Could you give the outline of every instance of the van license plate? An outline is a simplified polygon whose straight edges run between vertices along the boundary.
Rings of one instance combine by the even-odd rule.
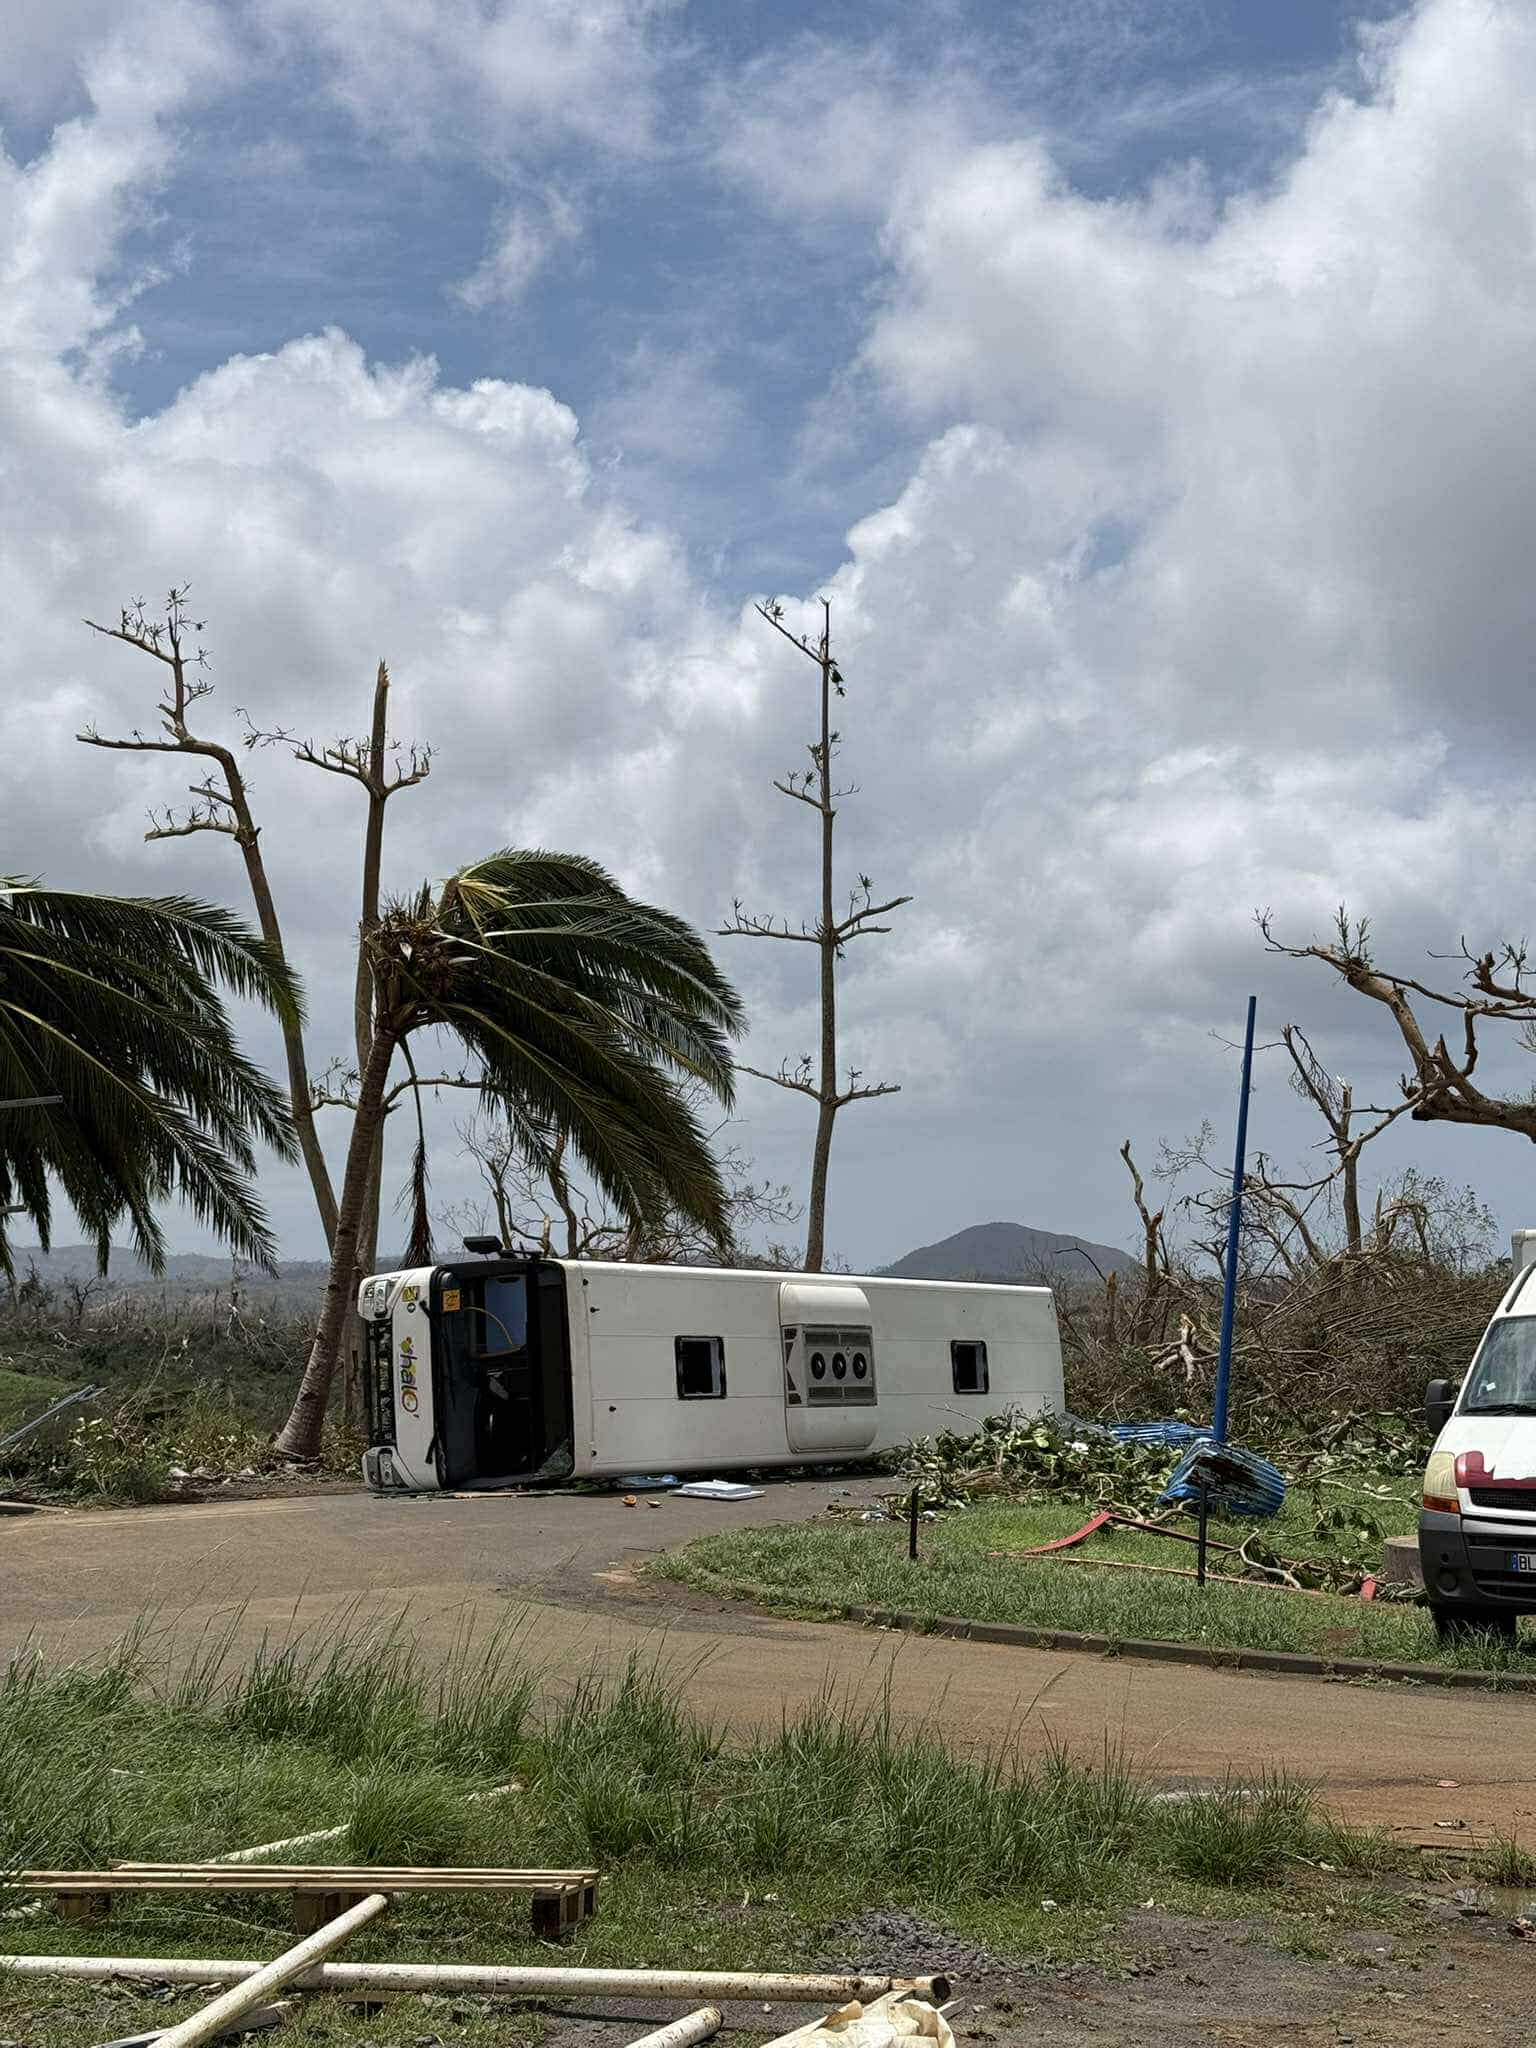
[[[1513,1574],[1536,1574],[1536,1552],[1508,1552],[1508,1568]]]

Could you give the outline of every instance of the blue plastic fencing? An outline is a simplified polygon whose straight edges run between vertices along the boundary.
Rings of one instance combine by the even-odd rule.
[[[1117,1442],[1180,1449],[1210,1437],[1210,1430],[1179,1421],[1166,1420],[1153,1422],[1110,1425],[1110,1434]]]
[[[1285,1478],[1274,1465],[1251,1451],[1218,1442],[1206,1435],[1192,1445],[1177,1464],[1160,1498],[1163,1502],[1197,1502],[1203,1486],[1211,1506],[1225,1515],[1261,1518],[1275,1515],[1283,1504],[1287,1490]]]

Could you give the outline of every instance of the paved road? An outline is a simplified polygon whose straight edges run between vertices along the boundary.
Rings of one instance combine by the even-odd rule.
[[[326,1616],[347,1602],[409,1615],[423,1648],[446,1647],[463,1628],[521,1615],[529,1654],[556,1677],[658,1646],[702,1708],[739,1726],[768,1720],[833,1683],[864,1699],[888,1681],[898,1714],[936,1719],[957,1743],[990,1748],[1013,1732],[1028,1747],[1056,1741],[1085,1754],[1113,1742],[1161,1777],[1203,1779],[1280,1764],[1320,1779],[1331,1797],[1356,1820],[1388,1822],[1462,1818],[1531,1836],[1536,1823],[1536,1698],[1364,1687],[908,1637],[770,1618],[636,1576],[644,1556],[712,1529],[820,1516],[835,1491],[825,1480],[772,1485],[762,1500],[732,1505],[674,1500],[627,1509],[617,1497],[490,1496],[395,1501],[351,1493],[0,1521],[0,1656],[32,1637],[51,1649],[82,1655],[101,1647],[153,1604],[170,1654],[239,1606],[241,1641]]]

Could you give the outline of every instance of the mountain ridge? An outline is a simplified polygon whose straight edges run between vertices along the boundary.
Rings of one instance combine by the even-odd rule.
[[[1137,1261],[1125,1251],[1079,1236],[1062,1234],[1012,1222],[1000,1221],[967,1226],[932,1244],[916,1248],[881,1270],[881,1277],[925,1279],[977,1279],[1003,1283],[1042,1284],[1066,1280],[1096,1281],[1113,1271],[1126,1278],[1139,1270]]]
[[[233,1281],[246,1298],[306,1303],[320,1299],[328,1269],[324,1260],[284,1260],[274,1276],[218,1253],[168,1253],[163,1274],[155,1275],[129,1248],[113,1246],[104,1284],[99,1278],[94,1246],[61,1244],[45,1255],[38,1247],[18,1244],[10,1248],[19,1285],[33,1269],[42,1285],[55,1289],[89,1286],[96,1298],[127,1293],[182,1297],[229,1290]],[[1095,1281],[1113,1271],[1127,1277],[1139,1270],[1137,1261],[1125,1251],[1083,1237],[1002,1221],[970,1225],[933,1243],[911,1249],[890,1265],[870,1269],[882,1277],[928,1279],[978,1279],[1001,1283],[1040,1284],[1065,1280]]]

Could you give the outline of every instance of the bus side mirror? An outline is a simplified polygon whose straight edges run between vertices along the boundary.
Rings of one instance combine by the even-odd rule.
[[[1434,1379],[1427,1384],[1424,1402],[1424,1414],[1426,1423],[1432,1435],[1437,1438],[1450,1418],[1454,1407],[1454,1395],[1450,1382],[1444,1379]]]

